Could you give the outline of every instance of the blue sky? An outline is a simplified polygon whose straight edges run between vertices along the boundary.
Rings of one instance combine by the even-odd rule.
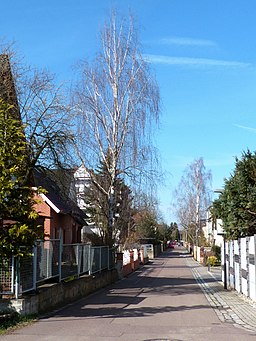
[[[72,67],[81,58],[92,58],[97,49],[97,41],[99,29],[113,7],[125,12],[131,9],[137,19],[144,56],[150,61],[160,88],[162,104],[162,116],[160,130],[157,135],[157,144],[161,154],[163,167],[166,172],[166,181],[164,186],[159,189],[159,197],[163,214],[168,223],[176,218],[169,210],[173,192],[186,166],[196,158],[203,157],[206,168],[213,172],[213,189],[222,187],[224,177],[228,177],[234,168],[235,156],[240,157],[242,152],[248,148],[253,151],[256,149],[256,34],[256,0],[121,0],[117,1],[105,0],[49,0],[39,1],[26,0],[20,1],[10,0],[1,4],[0,23],[0,35],[6,42],[15,41],[16,46],[29,64],[47,68],[57,74],[59,81],[72,80]]]

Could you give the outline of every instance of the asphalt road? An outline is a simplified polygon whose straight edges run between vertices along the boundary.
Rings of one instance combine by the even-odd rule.
[[[256,334],[228,323],[221,322],[214,310],[209,303],[193,276],[191,268],[188,264],[189,256],[184,249],[179,248],[165,253],[128,277],[121,280],[113,285],[49,315],[41,318],[32,325],[15,331],[10,334],[0,337],[0,341],[7,340],[27,341],[34,340],[77,340],[106,341],[110,340],[133,341],[165,340],[174,341],[213,340],[224,341],[243,341],[256,340]],[[210,275],[207,281],[215,281]]]

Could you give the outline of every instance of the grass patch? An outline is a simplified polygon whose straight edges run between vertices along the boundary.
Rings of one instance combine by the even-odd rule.
[[[7,313],[3,315],[0,315],[0,335],[4,334],[10,331],[20,327],[23,327],[30,324],[34,321],[36,320],[37,316],[35,315],[21,315],[15,312],[11,312],[13,313]]]

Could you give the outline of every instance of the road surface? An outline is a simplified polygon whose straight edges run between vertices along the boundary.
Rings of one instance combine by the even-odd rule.
[[[0,337],[0,341],[47,340],[57,341],[76,340],[108,341],[112,340],[131,341],[167,340],[172,341],[205,341],[218,340],[247,341],[256,340],[256,333],[237,326],[233,323],[222,322],[212,307],[195,279],[193,274],[200,265],[194,262],[184,249],[178,248],[164,253],[130,276],[121,280],[109,287],[101,290],[79,301],[40,319],[32,325],[16,330],[10,334]],[[214,282],[214,278],[210,276],[203,281]]]

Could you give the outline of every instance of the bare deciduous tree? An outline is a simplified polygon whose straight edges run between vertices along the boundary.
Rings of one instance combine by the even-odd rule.
[[[25,134],[30,164],[27,168],[29,179],[32,169],[37,165],[50,167],[62,164],[67,160],[68,152],[68,147],[72,141],[73,137],[71,131],[70,118],[68,117],[69,107],[61,87],[56,86],[54,76],[44,70],[34,69],[17,60],[15,54],[8,48],[2,50],[0,61],[0,66],[1,80],[7,79],[5,83],[2,83],[3,87],[0,89],[2,94],[10,93],[9,98],[4,98],[10,104],[14,105],[16,112],[19,116],[25,128]]]
[[[108,197],[109,210],[108,229],[110,244],[112,240],[114,195],[117,178],[122,175],[138,181],[154,172],[158,164],[153,159],[152,129],[158,120],[159,110],[159,89],[149,70],[149,65],[143,60],[133,19],[130,15],[128,20],[113,13],[109,21],[105,26],[101,33],[102,50],[92,64],[82,63],[81,68],[81,80],[74,91],[74,108],[76,112],[79,124],[77,133],[79,146],[80,158],[89,171],[102,161],[105,165],[111,180],[107,190],[98,185]]]
[[[174,193],[175,200],[174,205],[177,217],[181,226],[189,233],[191,238],[196,245],[198,245],[198,238],[201,231],[201,221],[206,218],[206,212],[211,202],[210,189],[212,176],[211,175],[211,171],[207,171],[205,168],[203,158],[199,158],[194,160],[191,164],[187,166],[177,188]]]

